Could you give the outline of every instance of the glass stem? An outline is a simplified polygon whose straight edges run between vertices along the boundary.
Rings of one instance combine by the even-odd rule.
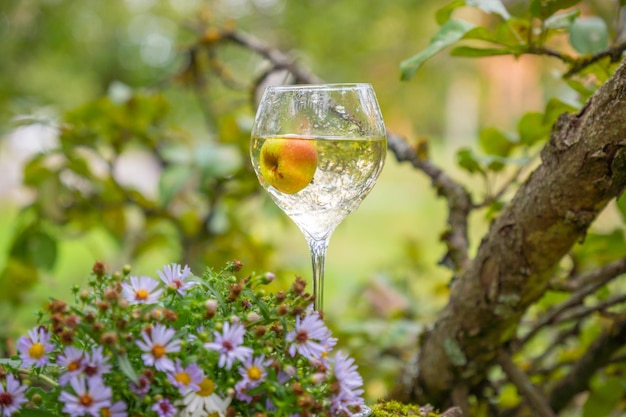
[[[307,239],[311,254],[313,271],[313,294],[315,298],[314,303],[314,309],[319,312],[323,312],[324,277],[324,273],[326,253],[329,242],[329,236],[323,238],[319,240],[307,235]]]

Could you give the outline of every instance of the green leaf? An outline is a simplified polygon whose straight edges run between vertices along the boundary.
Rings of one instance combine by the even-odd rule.
[[[480,165],[471,149],[466,148],[462,148],[457,151],[457,162],[459,166],[465,170],[470,173],[480,173],[484,174],[485,172],[481,165]]]
[[[508,136],[496,128],[485,128],[480,131],[479,138],[479,143],[483,151],[489,155],[493,155],[501,157],[507,157],[516,144],[510,140]]]
[[[466,46],[461,46],[453,48],[450,52],[450,56],[468,57],[472,58],[477,57],[482,57],[502,55],[507,55],[512,54],[512,50],[503,48],[478,48]]]
[[[132,366],[127,356],[125,355],[119,355],[117,358],[119,369],[134,383],[136,383],[140,380],[136,372]]]
[[[468,22],[460,20],[448,20],[444,25],[440,27],[438,31],[431,40],[429,46],[421,52],[406,60],[401,63],[401,80],[409,80],[422,65],[425,61],[462,38],[469,31],[476,26]]]
[[[550,134],[551,125],[544,124],[544,119],[545,117],[543,113],[535,112],[530,112],[523,115],[519,121],[517,126],[517,130],[519,135],[520,143],[527,146],[531,146],[546,138]]]
[[[458,8],[466,5],[466,2],[463,0],[456,0],[442,8],[436,11],[435,18],[438,24],[442,25],[447,22],[450,18],[453,12]]]
[[[125,210],[123,206],[113,206],[107,207],[100,213],[100,220],[106,229],[115,237],[119,240],[123,239],[126,235],[127,230],[126,227],[127,223]]]
[[[5,289],[0,292],[0,301],[6,301],[14,305],[20,304],[22,300],[22,294],[30,289],[39,279],[39,272],[30,264],[18,258],[10,258],[5,267],[0,274],[0,288]]]
[[[51,410],[44,410],[33,408],[27,408],[25,407],[21,409],[17,415],[21,417],[55,417],[57,414]]]
[[[580,100],[585,103],[593,94],[595,90],[594,88],[590,88],[589,84],[584,83],[577,79],[571,78],[567,78],[565,81],[570,88],[580,95]]]
[[[23,170],[23,181],[24,185],[33,187],[37,187],[47,180],[53,173],[49,168],[45,166],[46,159],[46,155],[40,154],[34,157],[25,164]]]
[[[607,26],[604,20],[596,16],[585,16],[579,18],[574,21],[570,28],[570,43],[576,50],[582,54],[595,54],[607,48],[609,44],[609,35]]]
[[[556,121],[561,114],[566,113],[573,113],[577,112],[578,108],[570,104],[566,103],[562,101],[557,98],[551,98],[548,102],[546,106],[543,123],[551,127]]]
[[[50,270],[54,267],[57,256],[57,241],[50,235],[42,231],[31,228],[27,228],[17,237],[11,249],[11,256],[17,258],[38,268]]]
[[[241,167],[243,163],[240,153],[235,146],[227,145],[221,145],[206,143],[197,147],[194,151],[195,163],[201,170],[205,176],[216,178],[221,178],[230,176],[236,173]]]
[[[529,21],[512,17],[508,20],[500,23],[494,28],[490,30],[485,27],[478,26],[470,30],[463,36],[463,40],[473,39],[474,40],[480,40],[496,44],[505,48],[511,53],[518,56],[528,48],[523,39],[526,39],[530,30]]]
[[[605,379],[598,377],[592,380],[591,387],[591,392],[583,407],[582,417],[589,417],[608,416],[613,412],[624,395],[624,386],[618,377],[609,377]]]
[[[160,206],[165,207],[168,205],[181,188],[193,175],[193,171],[188,166],[182,165],[172,165],[163,170],[159,180],[159,202]]]
[[[562,29],[568,29],[580,14],[580,9],[573,9],[564,12],[555,14],[546,19],[544,26],[548,29],[555,29],[553,30]]]
[[[504,5],[501,0],[467,0],[467,5],[469,6],[478,8],[489,14],[493,14],[497,15],[501,17],[505,20],[507,20],[511,17],[508,11]]]
[[[569,8],[579,3],[582,0],[532,0],[530,4],[529,9],[532,17],[538,18],[542,20],[545,20],[560,10]]]

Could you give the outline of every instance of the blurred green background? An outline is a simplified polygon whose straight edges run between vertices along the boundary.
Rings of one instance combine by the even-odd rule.
[[[558,93],[566,99],[569,93],[551,72],[554,64],[532,57],[503,57],[477,61],[452,59],[443,55],[434,58],[409,82],[400,81],[399,63],[426,46],[437,27],[433,14],[443,3],[432,0],[357,1],[341,0],[290,1],[286,0],[108,0],[3,0],[0,9],[0,270],[5,270],[0,307],[0,320],[6,338],[32,327],[38,310],[50,296],[65,297],[73,285],[81,285],[95,260],[102,260],[114,269],[131,262],[135,274],[153,275],[165,263],[190,259],[218,268],[232,258],[239,258],[248,270],[271,269],[279,274],[278,286],[288,284],[295,274],[310,278],[310,260],[305,241],[296,227],[277,210],[258,186],[245,155],[247,132],[254,114],[247,88],[263,69],[261,60],[236,45],[224,45],[213,60],[224,64],[222,76],[238,85],[235,89],[207,71],[205,84],[184,83],[180,75],[190,64],[189,48],[202,37],[204,28],[236,27],[285,52],[327,82],[370,82],[376,91],[388,129],[416,142],[428,138],[432,158],[452,175],[472,185],[479,196],[502,181],[494,177],[486,189],[483,182],[456,171],[455,153],[461,146],[472,146],[480,126],[496,125],[507,131],[524,112],[543,109],[545,95]],[[230,163],[244,199],[238,200],[236,192],[220,203],[221,214],[211,219],[211,238],[200,256],[182,251],[182,246],[163,244],[137,255],[125,238],[146,225],[124,211],[126,229],[113,234],[96,227],[68,227],[63,223],[45,225],[48,234],[55,237],[53,261],[16,300],[7,295],[22,286],[6,272],[15,236],[23,221],[19,211],[38,197],[21,185],[26,160],[58,144],[58,129],[73,111],[76,117],[108,118],[110,106],[83,108],[104,96],[119,104],[131,96],[156,91],[168,102],[168,113],[160,123],[170,131],[184,131],[184,143],[216,145],[211,161],[230,175]],[[348,339],[354,351],[378,342],[378,351],[399,342],[411,344],[423,323],[428,323],[446,299],[451,272],[438,264],[446,249],[438,240],[445,228],[446,208],[424,175],[388,156],[384,171],[368,199],[338,227],[331,240],[326,265],[326,314],[339,332],[358,336]],[[118,171],[119,181],[147,196],[159,194],[159,167],[143,152],[127,150]],[[483,212],[472,217],[472,237],[480,237],[488,225]],[[373,398],[385,391],[381,383],[373,378],[367,390]],[[389,353],[389,369],[406,360]],[[467,20],[485,18],[477,11],[465,10]],[[167,148],[177,148],[175,133]],[[36,212],[28,225],[38,224]],[[376,362],[383,369],[386,361]]]

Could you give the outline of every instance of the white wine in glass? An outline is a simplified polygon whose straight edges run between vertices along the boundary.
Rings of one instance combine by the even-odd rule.
[[[251,147],[252,164],[262,186],[267,190],[274,201],[295,223],[304,234],[311,253],[313,268],[313,292],[315,299],[315,309],[321,311],[323,307],[323,287],[325,258],[331,234],[347,215],[357,208],[373,187],[382,169],[386,153],[386,136],[384,124],[375,94],[370,84],[353,84],[336,84],[273,86],[266,88],[259,105],[252,130]]]

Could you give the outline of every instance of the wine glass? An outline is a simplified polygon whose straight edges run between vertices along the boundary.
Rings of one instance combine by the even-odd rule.
[[[262,96],[251,132],[251,160],[261,185],[267,190],[273,200],[302,231],[309,247],[312,259],[314,308],[320,312],[323,307],[323,291],[325,258],[331,234],[347,215],[357,208],[373,187],[383,167],[386,151],[386,132],[376,97],[371,85],[363,83],[268,86]]]

